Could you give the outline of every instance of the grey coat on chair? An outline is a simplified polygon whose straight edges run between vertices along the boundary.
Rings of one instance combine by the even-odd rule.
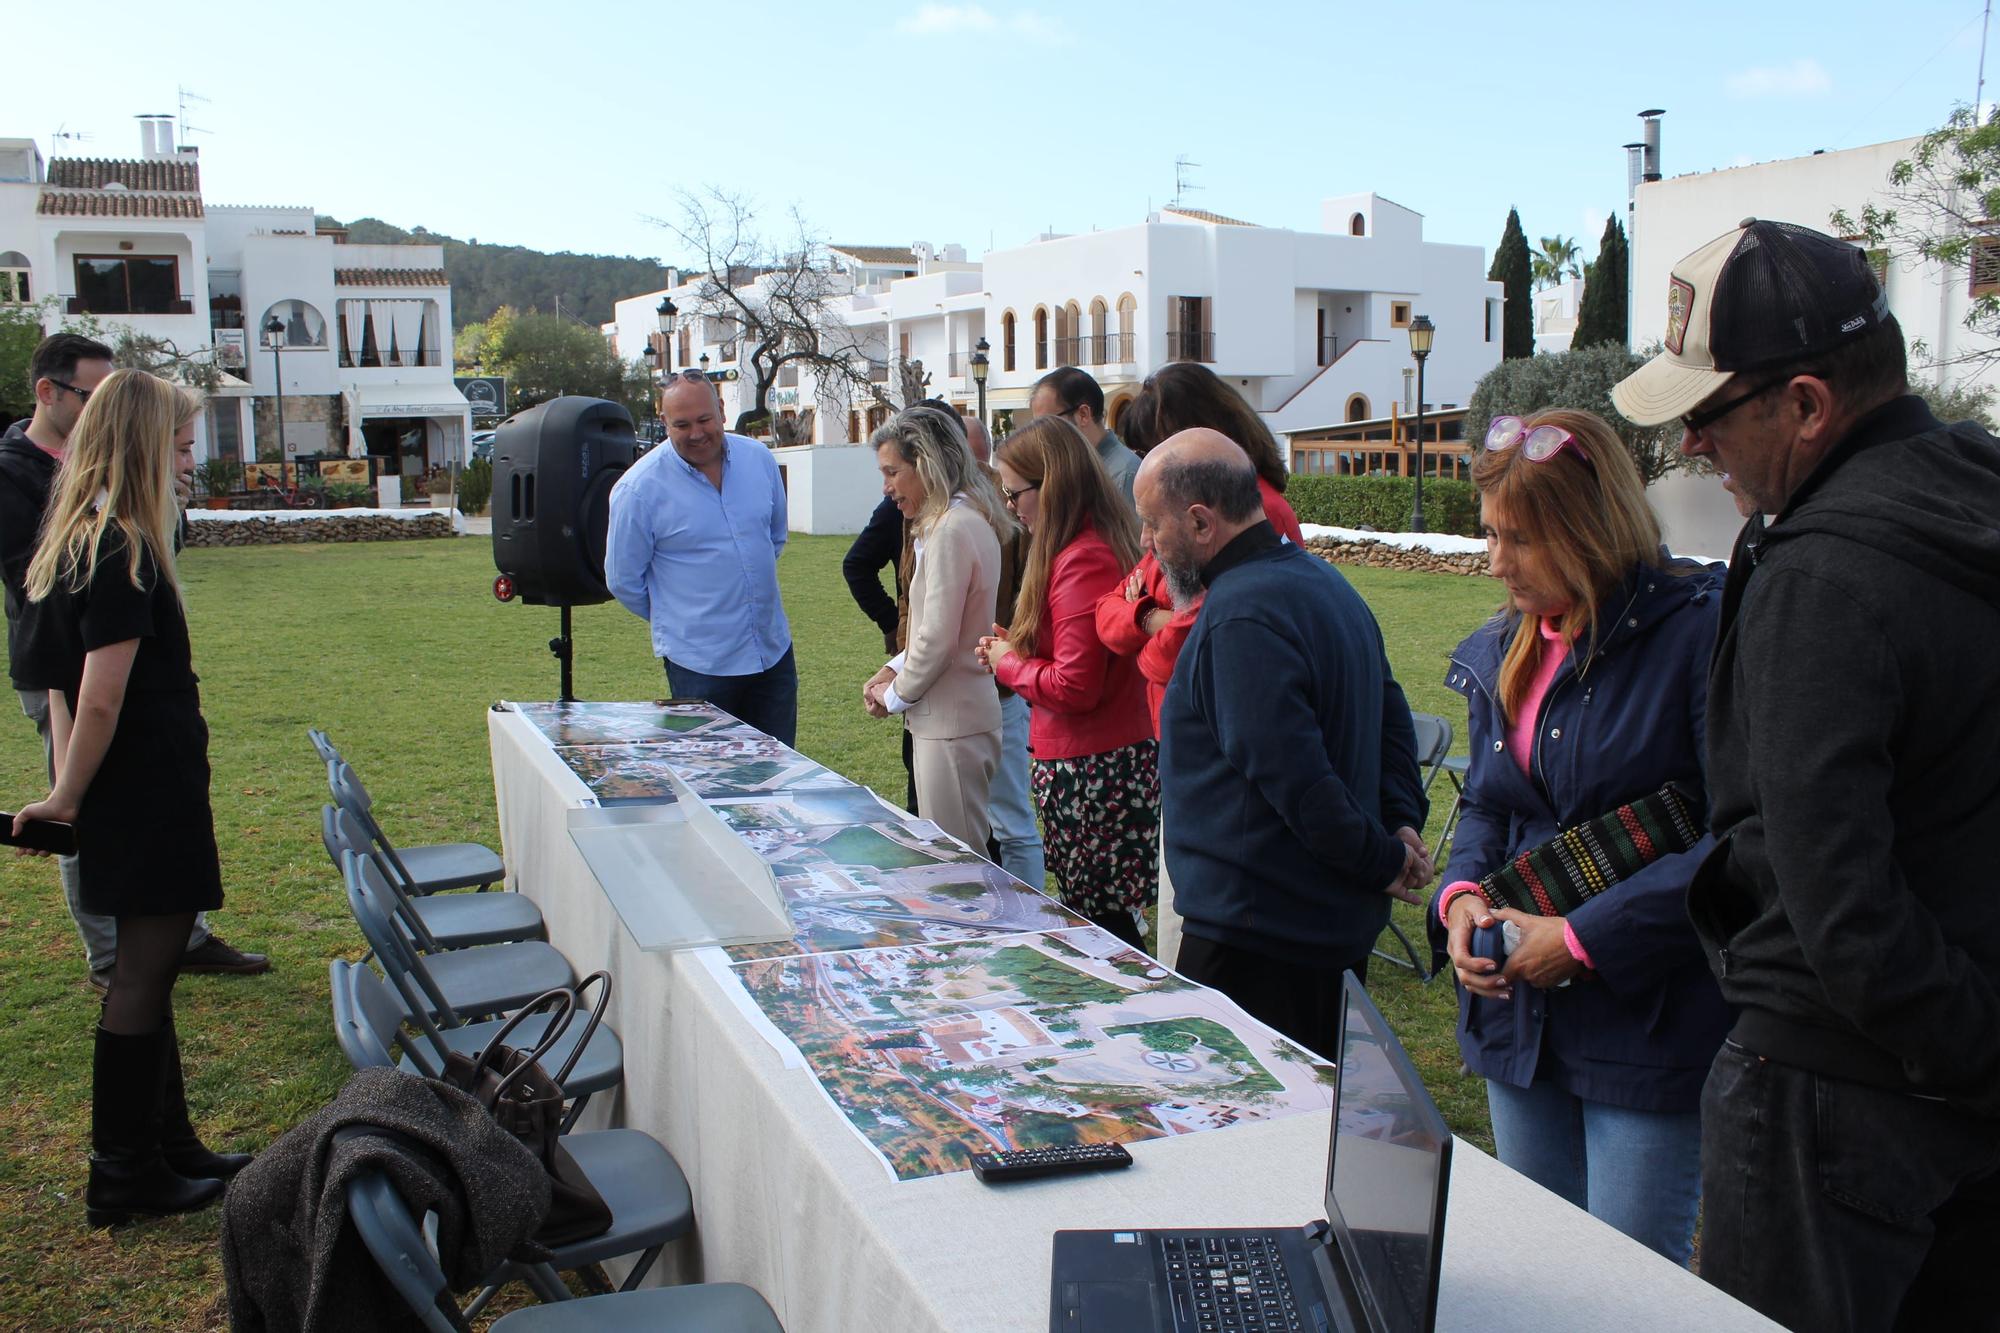
[[[384,1280],[346,1218],[346,1181],[365,1171],[384,1170],[416,1215],[438,1214],[437,1250],[453,1289],[468,1289],[509,1255],[532,1260],[547,1254],[531,1241],[549,1205],[550,1183],[539,1162],[469,1096],[445,1084],[387,1069],[365,1069],[356,1073],[332,1102],[283,1135],[235,1179],[225,1199],[221,1240],[233,1333],[337,1333],[341,1330],[421,1329],[420,1323]]]

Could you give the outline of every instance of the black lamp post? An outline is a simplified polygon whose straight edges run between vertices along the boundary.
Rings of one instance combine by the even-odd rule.
[[[970,361],[972,374],[976,384],[978,417],[982,425],[990,431],[990,424],[987,420],[987,380],[990,367],[989,358],[990,345],[983,335],[975,345]]]
[[[1432,349],[1435,328],[1428,316],[1416,315],[1409,329],[1410,350],[1417,363],[1416,462],[1412,532],[1425,532],[1423,508],[1424,448],[1424,377],[1425,363]]]
[[[280,468],[280,485],[283,477],[283,462],[285,457],[281,350],[285,334],[285,324],[273,313],[263,327],[273,353],[276,396],[277,451]]]
[[[677,329],[679,311],[669,296],[664,298],[656,309],[659,330],[662,335],[660,361],[663,381],[671,376],[671,341]]]
[[[698,358],[700,369],[705,379],[708,375],[710,359],[709,354],[704,351]]]

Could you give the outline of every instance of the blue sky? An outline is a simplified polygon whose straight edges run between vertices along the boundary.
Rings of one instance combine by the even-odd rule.
[[[1921,134],[1975,95],[1981,3],[1596,5],[1269,3],[957,2],[634,4],[608,2],[216,7],[215,18],[162,22],[159,5],[116,2],[76,11],[41,4],[11,20],[18,60],[0,89],[0,135],[32,136],[61,155],[136,156],[136,113],[174,111],[180,85],[209,99],[188,105],[211,203],[309,204],[346,220],[368,214],[457,236],[555,249],[677,257],[675,242],[646,218],[671,211],[675,187],[712,184],[753,196],[775,229],[795,203],[821,236],[850,243],[963,242],[974,254],[1039,234],[1132,224],[1172,197],[1176,156],[1195,161],[1187,204],[1270,225],[1317,227],[1320,198],[1370,189],[1426,214],[1429,238],[1492,247],[1513,205],[1530,235],[1569,234],[1592,256],[1605,214],[1624,205],[1625,155],[1641,107],[1664,106],[1664,164],[1671,175]],[[1989,52],[1989,89],[2000,85],[2000,40]],[[92,138],[51,145],[57,128]]]

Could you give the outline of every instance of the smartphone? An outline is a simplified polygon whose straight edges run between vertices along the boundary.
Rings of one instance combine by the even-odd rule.
[[[22,847],[62,855],[74,855],[78,851],[74,824],[30,819],[18,836],[14,832],[15,814],[0,810],[0,845]]]

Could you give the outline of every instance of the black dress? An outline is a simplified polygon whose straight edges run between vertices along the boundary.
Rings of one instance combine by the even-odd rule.
[[[187,624],[175,593],[161,577],[149,550],[142,547],[138,588],[133,585],[126,540],[115,524],[105,530],[94,575],[82,590],[71,591],[67,570],[45,600],[25,606],[13,663],[14,684],[22,690],[62,690],[74,717],[87,652],[137,638],[139,642],[115,732],[97,773],[83,797],[77,823],[81,907],[90,912],[109,915],[152,915],[212,910],[222,905],[221,879],[209,797],[208,732],[200,710]]]

